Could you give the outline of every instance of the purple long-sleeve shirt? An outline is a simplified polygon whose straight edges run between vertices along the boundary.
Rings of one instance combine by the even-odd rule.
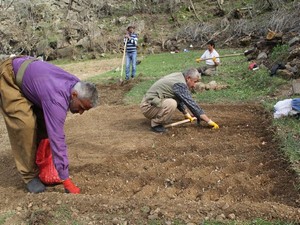
[[[24,75],[21,89],[25,97],[35,105],[39,107],[43,110],[46,127],[51,148],[52,149],[53,159],[55,166],[61,179],[67,179],[69,176],[69,169],[68,171],[69,163],[67,153],[67,148],[65,139],[64,126],[67,113],[69,109],[69,104],[71,96],[71,89],[76,83],[80,81],[77,77],[49,63],[41,61],[34,61],[28,65]],[[16,74],[23,61],[31,57],[22,57],[13,59],[13,69],[15,74]]]

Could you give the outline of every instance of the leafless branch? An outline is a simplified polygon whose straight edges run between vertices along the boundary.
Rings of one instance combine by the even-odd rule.
[[[206,43],[210,41],[211,40],[212,40],[217,36],[221,34],[223,32],[224,32],[229,28],[230,24],[228,24],[223,30],[215,32],[210,38],[207,42],[203,43],[201,46],[202,48],[205,44],[206,46]]]
[[[13,0],[12,0],[5,9],[5,11],[9,9],[13,3],[15,1]]]
[[[190,0],[190,3],[196,17],[199,21],[201,21],[199,17],[198,16],[196,11],[192,0]]]

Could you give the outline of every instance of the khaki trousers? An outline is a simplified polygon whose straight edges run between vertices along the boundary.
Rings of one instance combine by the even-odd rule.
[[[12,65],[12,59],[8,59],[0,63],[0,107],[6,124],[11,146],[17,169],[25,183],[27,183],[37,176],[39,172],[35,162],[38,138],[37,135],[37,123],[36,114],[33,108],[33,104],[22,95],[20,88],[16,84],[15,78]]]
[[[214,65],[205,65],[207,66],[203,67],[203,71],[204,71],[203,75],[210,76],[212,76],[216,74],[217,70],[216,66]]]
[[[151,120],[151,127],[167,123],[170,121],[177,107],[177,103],[176,100],[170,98],[168,99],[163,99],[161,107],[157,107],[152,105],[144,98],[141,103],[140,106],[142,112],[145,117]]]

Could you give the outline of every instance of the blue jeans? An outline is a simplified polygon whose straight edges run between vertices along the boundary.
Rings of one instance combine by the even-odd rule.
[[[132,64],[132,66],[131,77],[134,78],[136,74],[136,66],[137,56],[137,52],[132,52],[128,53],[127,51],[126,56],[126,77],[125,77],[127,81],[130,77],[129,75],[130,73],[130,64]]]

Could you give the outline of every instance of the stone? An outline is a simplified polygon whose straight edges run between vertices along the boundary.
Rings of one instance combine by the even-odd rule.
[[[232,213],[228,215],[228,218],[232,220],[234,220],[236,217],[234,213]]]
[[[300,43],[300,37],[298,36],[293,38],[289,41],[288,42],[289,46],[294,46],[296,44]]]
[[[293,73],[286,69],[281,69],[283,70],[277,70],[276,75],[284,79],[289,80],[293,78]]]
[[[267,59],[268,57],[266,53],[264,52],[262,52],[258,54],[257,59],[258,60]]]
[[[300,94],[300,79],[296,79],[298,80],[293,80],[292,83],[292,88],[293,94]]]

